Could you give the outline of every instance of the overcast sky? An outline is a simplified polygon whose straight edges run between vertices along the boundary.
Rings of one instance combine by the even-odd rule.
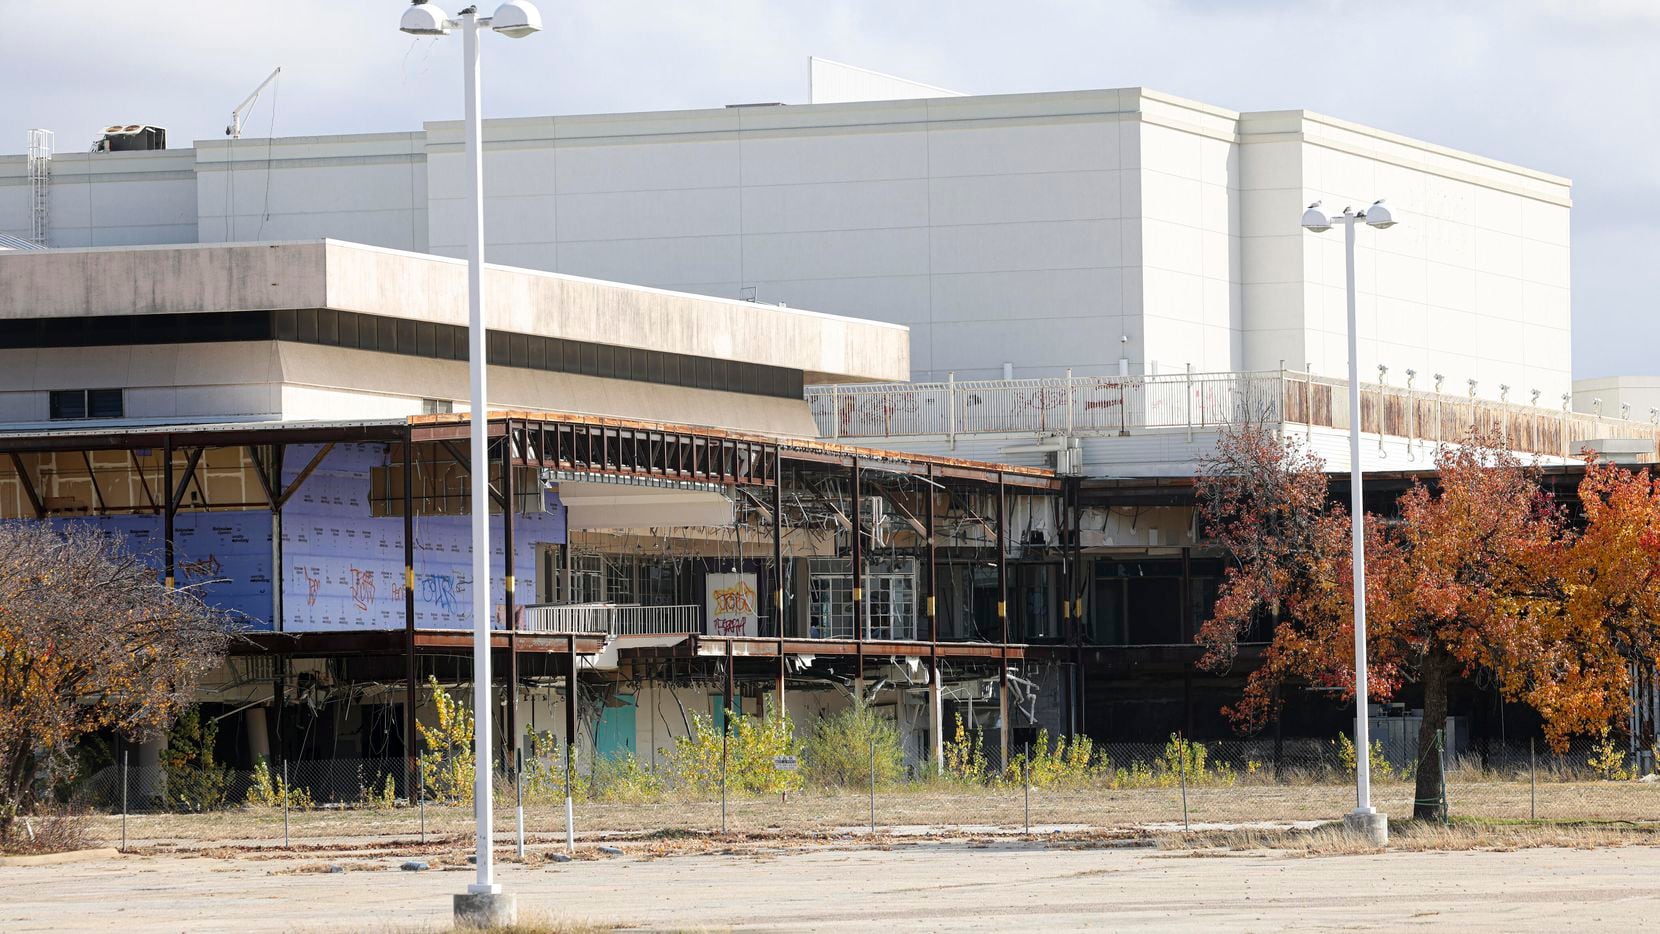
[[[486,38],[486,114],[497,116],[687,108],[742,102],[805,100],[807,55],[818,55],[972,93],[1145,86],[1238,110],[1309,109],[1573,178],[1574,376],[1660,372],[1660,319],[1652,297],[1660,281],[1660,214],[1660,152],[1660,3],[1653,0],[1465,0],[1461,2],[1302,0],[732,0],[552,0],[541,3],[547,31],[520,42]],[[19,152],[29,126],[56,130],[59,150],[82,149],[108,123],[147,122],[168,127],[172,146],[221,136],[231,108],[278,64],[283,76],[251,114],[245,136],[407,130],[460,115],[459,39],[415,40],[396,31],[404,0],[0,0],[0,152]]]

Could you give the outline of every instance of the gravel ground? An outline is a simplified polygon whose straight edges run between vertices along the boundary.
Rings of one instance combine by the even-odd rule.
[[[1400,930],[1417,927],[1482,932],[1643,929],[1660,911],[1660,846],[1443,852],[1310,857],[1275,851],[1181,851],[1132,846],[980,840],[863,847],[855,841],[672,856],[629,843],[620,857],[590,852],[572,863],[503,864],[499,880],[520,898],[521,911],[559,920],[607,923],[640,930],[977,931],[1108,929],[1177,931]],[[222,858],[152,855],[49,866],[0,867],[0,931],[27,931],[357,931],[396,932],[440,929],[448,917],[450,896],[472,880],[457,851],[432,855],[434,870],[400,872],[401,853],[364,850],[353,853],[270,854],[240,853]],[[347,871],[324,874],[325,858]]]

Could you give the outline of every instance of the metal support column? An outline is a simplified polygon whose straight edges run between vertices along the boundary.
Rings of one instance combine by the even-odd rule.
[[[568,774],[574,770],[574,755],[577,747],[578,725],[578,657],[576,649],[575,634],[567,635],[567,658],[566,749]]]
[[[504,624],[507,630],[508,656],[504,725],[504,766],[512,768],[521,746],[517,718],[519,675],[519,654],[517,650],[517,623],[515,605],[515,493],[513,483],[514,439],[514,421],[508,420],[501,446],[501,480],[503,505],[504,583]],[[515,771],[515,786],[518,780]]]
[[[996,535],[998,594],[997,610],[999,621],[1000,643],[1000,686],[999,695],[1001,726],[999,737],[1002,769],[1009,765],[1011,727],[1009,701],[1009,667],[1007,649],[1009,642],[1009,631],[1007,575],[1007,555],[1008,549],[1006,484],[1000,471],[997,477],[997,512]]]
[[[924,512],[926,560],[926,613],[930,646],[929,691],[930,757],[939,773],[944,773],[943,742],[943,719],[940,663],[938,650],[939,632],[937,613],[937,580],[938,576],[934,471],[931,462],[926,469]]]
[[[404,579],[403,597],[405,620],[405,667],[404,730],[406,790],[411,806],[417,801],[417,711],[417,672],[415,642],[414,511],[414,452],[411,429],[406,428],[403,442],[402,489]]]
[[[860,703],[864,702],[864,641],[867,636],[863,599],[863,569],[861,475],[857,458],[853,458],[850,467],[851,555],[852,635],[856,645],[855,653],[857,668],[854,680],[856,699]]]
[[[176,504],[174,494],[173,449],[171,435],[164,440],[164,462],[163,485],[164,507],[164,578],[166,587],[171,590],[176,584],[175,525]]]
[[[851,587],[853,618],[852,623],[854,639],[862,642],[867,636],[863,603],[863,568],[861,476],[858,459],[853,457],[850,470],[851,494]]]
[[[1070,481],[1073,489],[1072,503],[1071,560],[1074,566],[1074,590],[1070,596],[1074,603],[1073,615],[1076,622],[1074,675],[1075,691],[1075,733],[1087,735],[1085,654],[1083,646],[1089,639],[1086,595],[1090,584],[1082,552],[1081,527],[1083,507],[1081,481],[1074,479]]]
[[[734,649],[733,638],[727,637],[725,651],[725,669],[723,681],[723,711],[722,720],[725,728],[723,732],[730,732],[732,726],[730,722],[735,691],[734,660]]]
[[[775,470],[772,503],[773,573],[774,577],[773,612],[776,622],[777,648],[776,699],[777,715],[782,718],[787,712],[786,688],[787,662],[784,644],[786,615],[785,598],[785,570],[782,543],[782,511],[783,507],[782,490],[782,458],[775,448]]]

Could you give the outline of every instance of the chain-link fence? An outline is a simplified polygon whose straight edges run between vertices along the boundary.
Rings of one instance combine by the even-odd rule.
[[[1162,744],[1094,744],[1087,740],[1019,744],[1004,765],[999,747],[968,739],[946,744],[943,769],[931,762],[908,762],[897,748],[854,749],[809,756],[803,749],[773,757],[738,743],[716,743],[699,760],[685,750],[664,752],[654,764],[629,757],[596,760],[582,755],[533,757],[495,776],[496,828],[506,836],[522,827],[533,844],[617,834],[664,836],[686,833],[935,835],[1193,830],[1243,826],[1297,827],[1335,820],[1355,806],[1355,747],[1342,735],[1327,739],[1193,741],[1174,735]],[[110,766],[75,783],[72,801],[85,810],[117,816],[135,844],[157,839],[275,844],[427,839],[472,832],[471,767],[463,760],[420,763],[412,791],[402,759],[298,760],[248,771],[172,774],[161,768]],[[1634,756],[1616,739],[1578,739],[1559,755],[1538,743],[1491,744],[1446,753],[1446,764],[1424,783],[1429,804],[1457,818],[1557,821],[1660,821],[1660,785],[1648,771],[1650,756]],[[1372,804],[1396,819],[1410,816],[1420,796],[1416,750],[1387,749],[1379,742],[1372,753]]]

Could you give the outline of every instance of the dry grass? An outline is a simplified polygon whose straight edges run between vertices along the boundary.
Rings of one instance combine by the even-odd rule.
[[[56,810],[14,818],[8,833],[0,837],[0,855],[35,855],[57,853],[90,848],[100,843],[94,831],[95,824],[84,815],[70,810]]]
[[[1389,850],[1399,852],[1457,851],[1504,851],[1548,847],[1588,849],[1610,847],[1660,845],[1660,828],[1655,825],[1457,821],[1444,825],[1413,821],[1391,822]],[[1382,851],[1335,823],[1311,829],[1267,829],[1255,828],[1159,835],[1154,841],[1162,849],[1200,854],[1221,851],[1273,850],[1309,856],[1364,855]]]
[[[1532,793],[1525,782],[1449,784],[1453,813],[1494,818],[1587,819],[1660,819],[1660,785],[1625,782],[1551,783]],[[1205,786],[1187,790],[1188,819],[1197,822],[1326,820],[1353,805],[1350,785],[1293,785]],[[985,789],[969,786],[879,792],[876,803],[878,825],[1021,825],[1027,803],[1020,788]],[[1030,801],[1032,822],[1113,827],[1182,820],[1180,788],[1110,789],[1089,788],[1033,790]],[[869,797],[859,793],[793,793],[787,802],[775,797],[731,797],[727,811],[727,829],[813,831],[863,827],[869,823]],[[720,801],[676,801],[624,804],[579,804],[576,810],[581,833],[635,833],[665,829],[713,831],[723,826]],[[268,841],[282,834],[281,811],[247,809],[201,815],[137,815],[130,818],[133,839],[209,841]],[[376,811],[335,809],[291,812],[290,831],[295,840],[385,836],[401,838],[419,834],[421,819],[417,808]],[[470,808],[428,806],[424,824],[429,837],[469,832],[472,820]],[[1404,782],[1375,783],[1373,793],[1381,809],[1397,814],[1409,810],[1414,789]],[[563,805],[526,805],[527,826],[532,833],[563,833]],[[502,807],[497,814],[497,828],[512,828],[512,812]]]
[[[471,848],[472,814],[469,808],[427,806],[423,836],[419,809],[294,811],[289,816],[290,847],[284,849],[282,812],[255,808],[193,815],[136,815],[130,818],[129,837],[138,852],[213,852],[257,858],[422,857],[449,859]],[[1022,788],[928,785],[879,791],[876,800],[877,831],[885,843],[895,836],[963,839],[981,835],[1018,833],[1027,823],[1050,840],[1112,838],[1183,827],[1184,804],[1180,787],[1123,789],[1085,788],[1033,790],[1029,804]],[[731,797],[723,826],[721,802],[682,800],[626,804],[578,804],[579,859],[594,855],[586,847],[597,842],[626,842],[631,855],[656,856],[684,852],[724,852],[726,848],[869,844],[870,800],[864,793],[813,791],[778,797]],[[1660,782],[1541,782],[1535,790],[1524,781],[1449,782],[1448,795],[1454,817],[1500,821],[1660,821]],[[1268,831],[1329,821],[1353,807],[1353,787],[1339,784],[1280,785],[1242,784],[1189,788],[1186,797],[1186,821],[1197,830],[1236,830],[1243,825],[1264,825]],[[532,854],[563,846],[563,805],[535,804],[526,807],[526,831]],[[1396,817],[1411,813],[1412,785],[1401,781],[1381,781],[1373,785],[1374,804]],[[513,833],[514,813],[504,808],[497,812],[497,831],[504,839]],[[1397,831],[1398,848],[1421,846],[1419,829]],[[118,835],[117,818],[106,818],[97,835],[110,839]]]

